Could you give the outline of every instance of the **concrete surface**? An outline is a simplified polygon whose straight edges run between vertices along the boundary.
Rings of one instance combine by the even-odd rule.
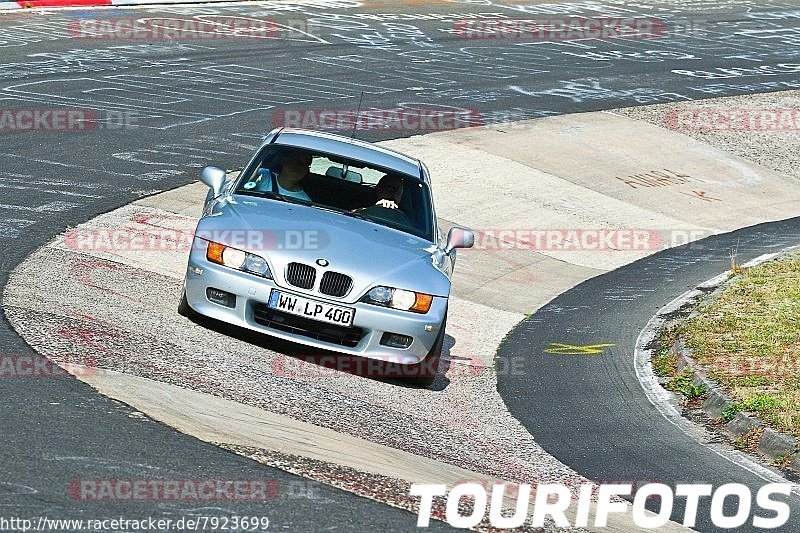
[[[575,473],[545,454],[508,413],[495,388],[495,377],[490,366],[501,339],[515,323],[575,284],[661,249],[572,251],[524,248],[500,251],[487,239],[481,247],[460,254],[446,348],[444,373],[432,390],[419,390],[348,376],[280,375],[287,356],[268,343],[256,351],[248,341],[201,328],[175,315],[186,250],[147,251],[80,249],[68,233],[37,252],[15,271],[5,291],[6,314],[33,347],[51,357],[71,352],[96,357],[101,368],[186,387],[268,412],[309,422],[304,431],[329,435],[332,429],[343,439],[358,438],[355,449],[414,450],[416,454],[396,456],[380,474],[402,478],[417,470],[424,456],[428,475],[440,480],[453,467],[513,481],[563,481],[577,478]],[[431,168],[438,213],[446,224],[457,223],[491,235],[497,229],[646,228],[661,233],[694,231],[696,236],[800,211],[800,204],[787,201],[799,193],[792,183],[777,174],[686,138],[666,136],[663,147],[654,127],[605,113],[536,120],[506,133],[483,128],[390,141],[385,144],[423,158]],[[188,232],[204,193],[197,184],[135,202],[78,226],[77,232],[113,229]],[[669,160],[682,162],[676,173],[702,175],[712,194],[725,190],[727,206],[680,212],[686,202],[676,193],[691,190],[693,183],[647,188],[646,194],[614,177],[666,165]],[[185,410],[176,405],[172,418],[164,414],[167,405],[153,394],[104,384],[100,373],[92,384],[192,433],[210,431],[187,421]],[[41,295],[43,279],[76,279],[57,295]],[[236,433],[244,429],[236,419],[215,417],[216,431]],[[343,460],[332,447],[316,448],[314,458],[335,462]],[[310,453],[301,440],[285,439],[286,451],[301,455]],[[730,205],[746,211],[738,221],[729,216]],[[503,169],[476,174],[476,169]]]
[[[339,432],[328,430],[284,416],[249,407],[214,396],[130,375],[100,369],[86,377],[85,381],[106,395],[120,400],[181,431],[206,441],[234,447],[238,446],[276,451],[288,455],[296,455],[354,469],[358,472],[371,473],[394,479],[400,479],[413,483],[431,483],[444,484],[450,487],[468,481],[490,486],[497,478],[435,461],[401,450],[350,437]],[[649,530],[633,526],[628,516],[611,514],[606,528],[588,527],[589,531],[633,532]],[[670,523],[658,530],[663,531],[689,531],[679,525]],[[572,489],[587,481],[579,477],[566,481]],[[516,500],[512,495],[503,499],[506,507],[513,510]],[[571,523],[577,518],[575,506],[565,512]],[[596,511],[593,505],[589,515],[589,524],[593,521]],[[546,531],[559,530],[551,524]]]
[[[800,106],[800,90],[785,90],[753,95],[748,94],[707,100],[680,102],[649,106],[639,106],[613,110],[612,112],[635,120],[639,120],[667,130],[675,131],[719,149],[746,159],[795,179],[800,179],[800,169],[796,163],[796,154],[800,153],[800,137],[797,133],[800,124],[796,124],[796,111]],[[736,111],[739,117],[738,123],[724,119],[712,127],[706,127],[700,119],[702,112],[727,112]],[[759,119],[761,111],[770,111],[789,115],[790,121],[781,126],[779,118],[770,123],[762,123]],[[693,119],[679,122],[674,117],[688,112]]]

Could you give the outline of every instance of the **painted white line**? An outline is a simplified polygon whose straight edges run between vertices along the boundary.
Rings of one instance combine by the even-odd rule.
[[[31,225],[36,224],[34,220],[11,218],[0,218],[0,238],[19,238],[23,229]]]
[[[735,465],[746,470],[769,483],[792,483],[776,472],[751,460],[742,454],[718,444],[704,442],[705,429],[683,417],[673,404],[671,394],[660,385],[650,363],[650,351],[645,348],[655,337],[665,321],[662,317],[666,314],[677,309],[703,293],[696,288],[685,292],[665,305],[648,322],[637,338],[634,355],[634,364],[637,378],[649,401],[665,419],[701,445]],[[787,247],[776,254],[765,254],[746,264],[754,266],[784,253],[800,248],[799,246]],[[730,271],[726,271],[702,283],[697,287],[710,287],[718,285],[726,279]],[[800,484],[792,484],[792,492],[800,496]]]

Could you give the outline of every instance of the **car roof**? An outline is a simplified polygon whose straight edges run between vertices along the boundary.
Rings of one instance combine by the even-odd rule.
[[[272,132],[268,135],[266,144],[273,144],[308,149],[346,157],[384,168],[397,171],[428,182],[426,174],[421,171],[421,164],[419,160],[396,151],[370,143],[335,134],[310,130],[290,128],[282,128]]]

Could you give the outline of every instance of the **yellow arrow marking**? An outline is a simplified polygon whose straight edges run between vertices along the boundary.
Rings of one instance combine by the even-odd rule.
[[[590,355],[603,353],[603,348],[616,346],[613,344],[607,343],[581,346],[558,343],[549,343],[552,348],[544,349],[545,353],[565,355]]]

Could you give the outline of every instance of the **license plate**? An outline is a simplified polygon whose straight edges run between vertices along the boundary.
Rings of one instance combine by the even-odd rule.
[[[348,326],[352,325],[355,309],[338,306],[272,289],[271,291],[268,303],[269,308],[327,323],[344,326]]]

